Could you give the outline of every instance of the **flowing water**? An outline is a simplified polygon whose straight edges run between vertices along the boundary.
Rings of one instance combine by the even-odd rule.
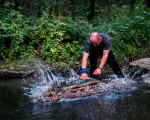
[[[69,72],[69,78],[61,77],[61,75],[56,75],[39,63],[37,66],[38,68],[38,73],[29,78],[10,80],[4,79],[0,80],[0,120],[19,120],[17,119],[26,120],[144,120],[142,119],[149,120],[150,118],[150,91],[141,89],[139,83],[128,76],[127,74],[125,78],[120,79],[113,75],[113,79],[108,83],[103,82],[99,84],[99,87],[102,92],[98,94],[82,98],[71,99],[61,100],[54,103],[50,102],[46,102],[42,103],[36,102],[36,99],[41,97],[42,98],[41,94],[49,88],[54,86],[61,87],[65,84],[70,84],[75,82],[79,82],[79,77],[71,68]]]

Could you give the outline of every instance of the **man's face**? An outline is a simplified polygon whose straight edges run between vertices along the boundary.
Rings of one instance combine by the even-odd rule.
[[[97,46],[101,43],[102,39],[101,37],[97,38],[94,38],[90,39],[90,42],[94,45],[92,46]]]

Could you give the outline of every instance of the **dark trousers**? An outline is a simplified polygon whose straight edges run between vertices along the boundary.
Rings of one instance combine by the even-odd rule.
[[[111,67],[115,74],[119,77],[121,76],[122,78],[123,74],[122,71],[121,71],[119,66],[112,51],[110,50],[106,63]],[[102,57],[103,53],[103,51],[100,52],[100,50],[97,54],[97,51],[92,51],[94,52],[91,52],[89,56],[90,60],[90,74],[94,74],[92,73],[98,68],[97,65],[98,58],[99,56]]]

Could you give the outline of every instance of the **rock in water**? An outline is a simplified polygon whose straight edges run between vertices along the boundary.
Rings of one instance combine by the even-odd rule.
[[[135,77],[133,78],[137,78],[144,74],[149,73],[150,73],[150,58],[145,58],[135,61],[131,62],[130,65],[130,76]]]
[[[147,88],[150,89],[150,76],[148,77],[142,78],[143,86],[143,88]]]
[[[143,87],[146,88],[150,88],[150,58],[144,58],[136,61],[134,61],[130,63],[130,76],[134,77],[132,78],[137,78],[138,80],[142,80],[143,84]],[[143,77],[143,74],[145,76],[146,74],[146,77]]]

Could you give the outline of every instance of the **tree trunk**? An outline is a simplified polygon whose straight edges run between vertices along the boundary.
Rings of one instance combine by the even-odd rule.
[[[30,17],[33,13],[33,5],[34,1],[32,0],[30,5],[29,6],[29,15]]]
[[[130,11],[133,12],[135,7],[135,4],[136,0],[131,0],[130,3]]]
[[[89,21],[92,20],[95,15],[95,4],[96,0],[90,0],[90,14],[88,15],[88,19]]]
[[[150,5],[150,0],[145,0],[146,1],[146,5],[149,9]]]
[[[16,12],[18,9],[19,5],[19,1],[18,0],[14,0],[15,8]]]

